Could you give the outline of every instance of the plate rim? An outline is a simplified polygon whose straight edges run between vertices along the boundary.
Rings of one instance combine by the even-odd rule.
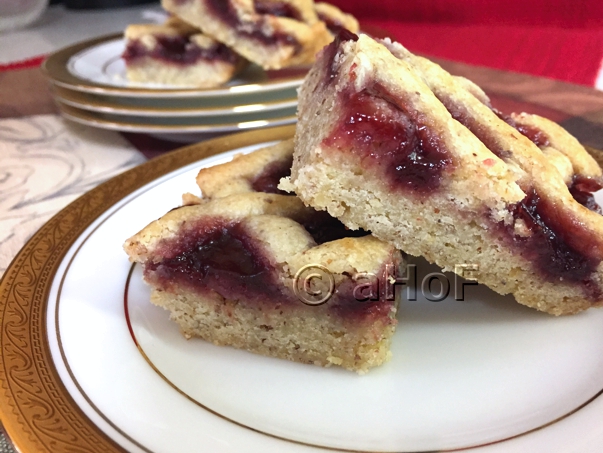
[[[54,98],[63,103],[80,109],[94,112],[125,115],[140,116],[156,116],[168,118],[187,117],[185,116],[194,117],[221,116],[226,117],[242,113],[256,113],[271,112],[277,110],[296,107],[297,103],[296,97],[253,103],[228,106],[208,107],[186,107],[182,108],[172,107],[164,108],[143,106],[143,107],[130,106],[113,103],[109,100],[102,101],[95,99],[83,99],[78,96],[85,96],[90,94],[56,85],[51,88],[51,92]],[[251,107],[253,106],[262,106],[262,108],[241,112],[235,110],[243,107]]]
[[[296,115],[290,115],[277,118],[267,119],[260,118],[246,122],[226,122],[221,124],[211,125],[169,125],[147,124],[132,122],[105,119],[95,116],[101,112],[93,112],[64,104],[58,99],[56,99],[57,106],[62,116],[71,121],[89,126],[116,131],[142,133],[219,133],[234,132],[249,129],[262,129],[295,123],[297,119]],[[253,124],[260,122],[265,124]],[[180,117],[175,117],[171,119],[177,119]]]
[[[89,81],[72,74],[68,69],[68,63],[71,57],[82,51],[100,44],[123,38],[123,32],[118,32],[83,41],[61,49],[52,53],[46,58],[41,67],[44,75],[56,85],[73,90],[97,94],[116,95],[127,97],[194,97],[239,96],[256,92],[261,91],[252,89],[259,84],[244,84],[223,88],[177,88],[173,89],[159,88],[127,87],[112,86]],[[264,82],[261,86],[263,91],[275,91],[300,86],[304,77],[288,81],[276,80]]]
[[[53,362],[46,335],[47,305],[53,279],[67,252],[85,230],[101,215],[129,194],[160,177],[199,160],[231,150],[260,143],[291,138],[295,130],[294,124],[233,134],[180,148],[151,160],[110,179],[81,196],[57,213],[34,234],[12,260],[0,281],[0,336],[2,343],[0,354],[0,419],[9,438],[18,451],[37,452],[66,452],[74,447],[91,452],[122,452],[126,451],[97,427],[83,412],[70,395],[60,379]]]

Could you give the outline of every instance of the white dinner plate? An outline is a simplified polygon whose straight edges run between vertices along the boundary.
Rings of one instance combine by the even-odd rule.
[[[362,376],[337,368],[322,368],[269,358],[193,339],[185,342],[164,311],[148,303],[149,290],[141,281],[139,267],[132,267],[121,247],[126,238],[179,203],[182,192],[196,191],[194,177],[200,168],[228,161],[234,153],[250,151],[261,144],[292,136],[293,126],[224,137],[166,154],[107,182],[67,207],[40,230],[15,258],[0,285],[3,344],[0,373],[4,391],[0,396],[0,414],[10,436],[21,451],[53,451],[53,445],[70,443],[75,451],[191,452],[210,451],[215,453],[365,451],[401,452],[465,450],[481,453],[599,451],[603,448],[603,311],[593,309],[579,315],[556,318],[519,305],[510,297],[502,297],[481,286],[466,286],[464,301],[430,302],[418,292],[418,301],[401,300],[390,362]],[[418,280],[435,269],[418,260]]]
[[[300,86],[310,66],[291,67],[278,70],[265,70],[252,64],[226,84],[220,87],[207,89],[156,84],[140,84],[127,81],[125,74],[125,65],[120,56],[125,48],[125,41],[121,35],[110,35],[77,44],[61,50],[51,55],[42,65],[47,76],[57,85],[74,90],[92,93],[130,97],[210,98],[215,96],[237,98],[264,93],[294,89]]]

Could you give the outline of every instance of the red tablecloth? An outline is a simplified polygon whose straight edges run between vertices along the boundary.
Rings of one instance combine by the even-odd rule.
[[[328,0],[334,4],[358,17],[363,28],[367,30],[378,28],[413,51],[427,55],[477,65],[546,77],[593,87],[599,75],[599,89],[603,89],[603,0],[339,0]],[[38,67],[44,56],[38,56],[23,61],[0,65],[0,71]]]
[[[387,31],[393,39],[397,40],[414,52],[489,67],[527,73],[590,86],[594,86],[603,58],[603,0],[460,0],[384,0],[373,2],[362,0],[329,0],[334,4],[360,18],[361,25],[368,29],[377,26]]]

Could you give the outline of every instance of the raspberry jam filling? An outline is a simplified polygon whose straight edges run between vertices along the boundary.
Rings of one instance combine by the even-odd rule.
[[[588,296],[595,300],[600,299],[603,295],[597,284],[592,280],[591,275],[597,268],[603,255],[601,240],[593,235],[586,227],[563,212],[546,200],[541,198],[535,190],[531,190],[523,201],[509,208],[516,220],[522,220],[531,234],[526,237],[515,234],[512,226],[504,228],[521,255],[533,262],[542,274],[551,281],[567,281],[581,284]]]
[[[325,211],[315,211],[302,219],[297,219],[313,238],[317,244],[320,244],[347,237],[360,237],[370,234],[363,230],[350,230],[339,220],[331,216]],[[252,189],[258,192],[271,193],[275,193],[283,195],[295,195],[282,191],[277,187],[281,178],[290,176],[292,161],[292,155],[291,158],[286,160],[272,163],[265,168],[263,172],[252,181]]]
[[[293,46],[297,52],[302,48],[296,38],[286,33],[276,30],[267,22],[265,17],[261,16],[259,21],[255,25],[249,22],[245,23],[240,19],[231,1],[232,0],[206,0],[207,7],[215,17],[224,24],[236,30],[239,35],[252,39],[268,46],[278,44]]]
[[[516,130],[529,139],[538,147],[545,147],[550,145],[549,139],[545,133],[539,129],[533,126],[526,125],[522,125],[515,123],[515,125],[511,124]]]
[[[235,63],[237,59],[236,55],[232,51],[222,44],[217,44],[208,49],[199,47],[189,40],[189,38],[184,36],[154,36],[157,43],[153,49],[149,49],[142,44],[139,40],[134,40],[129,42],[122,56],[128,65],[141,57],[149,57],[180,65],[186,65],[193,64],[201,60],[217,61],[216,60]]]
[[[575,175],[572,180],[569,190],[575,200],[590,210],[603,215],[603,211],[595,200],[593,193],[599,190],[603,189],[603,185],[597,180],[579,175]]]
[[[532,141],[536,146],[541,147],[545,147],[551,145],[548,136],[541,130],[535,126],[518,124],[511,116],[505,114],[498,110],[493,108],[494,113],[502,120],[514,128],[523,135]]]
[[[145,277],[156,282],[164,289],[168,290],[175,286],[182,286],[201,293],[206,293],[212,290],[229,299],[241,299],[254,300],[264,298],[281,298],[274,268],[245,229],[240,223],[230,223],[222,219],[201,220],[194,225],[190,225],[173,240],[166,241],[158,247],[157,255],[165,257],[160,263],[149,261],[145,267]]]
[[[335,57],[342,43],[348,41],[356,41],[360,38],[355,34],[344,28],[341,28],[335,37],[334,41],[324,48],[322,52],[324,52],[323,57],[322,57],[326,63],[326,79],[325,83],[328,84],[337,76],[337,67]]]
[[[329,137],[324,140],[323,145],[346,152],[350,152],[360,157],[362,168],[375,167],[379,174],[384,174],[392,190],[405,190],[419,194],[428,194],[438,189],[442,183],[444,170],[453,165],[452,159],[441,142],[440,138],[425,125],[421,114],[404,109],[402,102],[388,101],[394,97],[387,94],[383,87],[375,86],[371,92],[365,90],[354,94],[342,93],[341,104],[345,112]]]
[[[391,268],[397,269],[400,265],[399,261],[392,259],[388,263],[384,263],[374,277],[378,278],[379,284],[374,279],[372,288],[359,289],[359,285],[367,284],[369,280],[361,280],[355,281],[351,279],[346,279],[337,287],[333,296],[327,303],[329,309],[340,317],[350,319],[356,319],[369,324],[379,321],[387,325],[392,325],[398,323],[392,315],[393,301],[388,301],[385,296],[386,275],[386,264]],[[370,297],[373,292],[375,297]]]
[[[288,193],[281,190],[277,187],[281,179],[290,175],[293,157],[289,157],[291,158],[281,161],[274,162],[266,166],[262,172],[257,177],[251,181],[251,185],[254,191],[259,192],[280,194],[283,195],[289,195]]]
[[[254,6],[256,13],[261,14],[273,15],[274,16],[290,18],[301,22],[303,19],[299,10],[289,3],[277,2],[270,0],[254,0]]]
[[[146,280],[156,285],[162,290],[173,291],[180,287],[202,294],[217,293],[226,299],[241,301],[256,305],[263,303],[278,309],[283,304],[302,304],[289,287],[284,287],[277,277],[277,271],[258,243],[241,223],[233,222],[218,218],[200,220],[189,226],[175,238],[161,243],[154,254],[159,257],[163,257],[160,262],[155,262],[151,259],[145,264],[144,273]],[[351,280],[338,286],[326,305],[329,310],[333,310],[345,317],[365,321],[367,317],[372,318],[389,315],[391,302],[382,297],[380,301],[357,301],[354,292],[354,286]]]
[[[361,237],[370,234],[363,229],[355,230],[350,230],[340,221],[330,215],[325,211],[314,211],[314,213],[299,221],[313,238],[317,244],[321,244],[332,241],[348,237]]]
[[[345,29],[345,28],[342,22],[335,18],[325,14],[318,13],[317,15],[319,20],[325,23],[325,25],[330,32],[335,35],[338,35],[341,30]]]

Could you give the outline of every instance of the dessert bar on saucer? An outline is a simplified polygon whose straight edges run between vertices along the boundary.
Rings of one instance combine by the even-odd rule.
[[[187,23],[172,16],[163,24],[130,24],[125,31],[126,48],[122,56],[126,64],[126,77],[132,82],[165,84],[203,88],[215,87],[225,83],[246,66],[247,61],[223,44],[210,37]]]
[[[196,336],[220,345],[228,345],[265,355],[323,366],[338,365],[361,373],[388,360],[390,343],[396,324],[397,302],[377,282],[393,271],[397,274],[403,262],[402,254],[393,246],[362,231],[351,231],[330,215],[305,206],[299,198],[280,192],[276,187],[280,178],[289,175],[294,143],[290,140],[244,155],[236,156],[231,162],[201,170],[197,180],[203,196],[184,194],[185,205],[171,211],[127,240],[124,247],[131,260],[143,266],[144,278],[152,289],[151,302],[167,309],[186,337]]]

